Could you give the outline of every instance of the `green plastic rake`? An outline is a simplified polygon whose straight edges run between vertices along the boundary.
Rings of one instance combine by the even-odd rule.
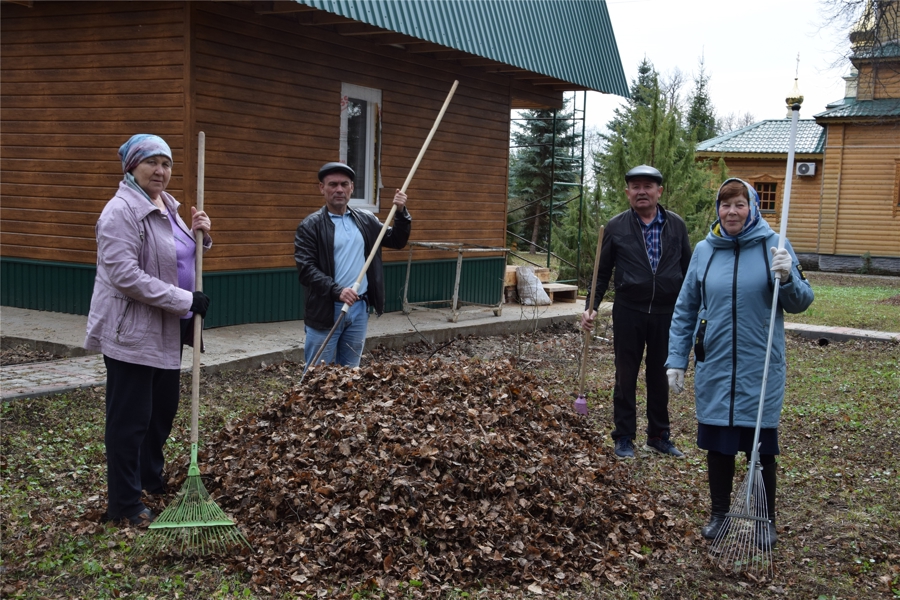
[[[230,518],[212,499],[202,483],[197,461],[198,444],[194,440],[191,445],[191,460],[187,479],[173,502],[149,525],[149,531],[144,540],[144,550],[151,553],[164,553],[208,555],[227,552],[235,547],[244,546],[251,550],[249,542]]]
[[[235,524],[213,500],[203,485],[198,465],[200,356],[201,346],[202,320],[198,314],[194,319],[192,382],[191,447],[191,460],[186,481],[174,500],[151,524],[142,544],[142,551],[148,553],[169,553],[205,555],[226,552],[238,546],[251,547],[248,541]],[[198,173],[197,210],[203,211],[205,136],[204,132],[200,132],[198,142]],[[202,291],[202,269],[203,231],[196,231],[196,290]]]

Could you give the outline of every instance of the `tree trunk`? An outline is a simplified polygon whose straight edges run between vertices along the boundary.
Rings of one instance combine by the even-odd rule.
[[[540,223],[541,203],[536,201],[534,212],[533,227],[531,239],[531,244],[529,252],[531,254],[535,254],[537,250],[537,244],[539,239]]]

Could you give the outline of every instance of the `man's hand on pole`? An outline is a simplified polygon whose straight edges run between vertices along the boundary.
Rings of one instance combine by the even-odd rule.
[[[583,330],[592,330],[593,326],[594,319],[598,313],[593,310],[585,310],[581,317],[581,326]]]
[[[405,210],[407,199],[407,195],[402,191],[398,189],[395,194],[393,200],[393,204],[397,206],[397,211],[402,214]]]
[[[352,306],[359,298],[358,294],[351,288],[347,287],[342,290],[339,298],[342,303],[349,305],[347,306]]]

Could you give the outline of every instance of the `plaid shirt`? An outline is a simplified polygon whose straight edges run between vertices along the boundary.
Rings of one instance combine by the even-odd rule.
[[[660,260],[662,250],[661,237],[661,232],[665,222],[661,211],[658,209],[655,217],[650,223],[645,224],[636,212],[633,214],[642,228],[647,252],[652,271],[655,273]]]

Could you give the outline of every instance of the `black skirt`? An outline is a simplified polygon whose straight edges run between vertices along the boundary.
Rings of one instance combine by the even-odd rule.
[[[739,452],[752,453],[752,448],[755,431],[752,427],[738,427],[718,426],[698,423],[697,445],[701,449],[718,452],[722,454],[734,456]],[[761,428],[760,433],[760,454],[775,455],[780,454],[777,428]]]

